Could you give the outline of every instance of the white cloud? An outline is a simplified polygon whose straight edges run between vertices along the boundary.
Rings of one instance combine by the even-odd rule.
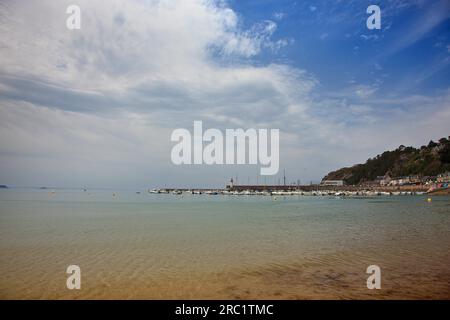
[[[281,129],[281,165],[306,179],[316,179],[342,161],[363,155],[371,156],[376,144],[364,143],[364,136],[378,131],[376,127],[382,120],[384,136],[410,126],[404,121],[400,121],[402,114],[380,120],[370,102],[350,101],[341,104],[343,98],[327,100],[314,94],[320,82],[305,71],[285,64],[256,64],[253,60],[264,50],[275,53],[292,40],[276,38],[276,22],[264,21],[244,30],[238,15],[222,2],[208,1],[76,1],[82,11],[81,30],[71,31],[65,28],[66,8],[72,1],[47,1],[9,2],[0,9],[0,147],[0,180],[4,183],[78,185],[87,183],[101,185],[162,185],[166,183],[187,184],[179,179],[190,179],[196,183],[221,181],[237,168],[200,168],[173,167],[170,162],[170,131],[179,127],[190,127],[194,119],[203,120],[208,127],[265,127]],[[355,99],[373,99],[377,88],[352,86],[350,96]],[[443,131],[444,125],[432,126],[423,120],[422,130],[430,125],[432,134]],[[349,127],[347,117],[369,126]],[[446,100],[432,102],[447,108]],[[443,112],[439,121],[443,121],[449,115]]]
[[[363,34],[359,37],[362,39],[367,41],[368,40],[373,40],[375,41],[379,39],[380,37],[377,35],[367,35]]]
[[[406,26],[404,35],[391,47],[382,52],[386,56],[396,53],[410,46],[419,41],[438,25],[450,17],[449,4],[447,0],[439,0],[432,3],[423,14],[420,19],[414,19],[412,24]]]
[[[355,92],[355,94],[361,98],[367,98],[373,95],[378,89],[376,86],[360,85],[359,85],[354,88]]]
[[[283,19],[285,17],[285,13],[281,12],[277,12],[273,13],[273,15],[274,19],[278,20],[278,21]]]
[[[169,155],[169,131],[181,126],[189,126],[194,119],[210,119],[211,126],[224,127],[237,126],[280,126],[292,112],[303,112],[306,108],[306,97],[317,82],[304,72],[288,66],[275,64],[256,66],[246,60],[265,50],[276,51],[290,42],[286,39],[272,40],[277,26],[273,21],[263,21],[246,30],[241,29],[237,15],[229,8],[212,1],[165,1],[161,2],[123,1],[116,0],[106,3],[102,1],[77,1],[82,13],[81,30],[68,30],[65,23],[67,2],[61,1],[12,2],[1,8],[0,68],[1,114],[0,123],[3,129],[0,154],[3,159],[0,176],[20,175],[24,171],[15,166],[20,163],[30,169],[37,159],[52,158],[52,167],[60,173],[72,165],[83,171],[87,163],[122,163],[143,171],[151,160],[153,167],[170,166],[169,158],[155,158],[154,155]],[[85,169],[84,177],[100,177]],[[55,180],[71,174],[48,175]],[[161,144],[150,143],[156,139]],[[16,163],[14,156],[22,160]]]

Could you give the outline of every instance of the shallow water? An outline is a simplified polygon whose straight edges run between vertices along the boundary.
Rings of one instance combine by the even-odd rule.
[[[327,298],[331,299],[372,298],[380,299],[407,298],[450,298],[450,197],[433,197],[430,203],[422,196],[399,196],[359,199],[328,197],[291,196],[274,198],[261,196],[160,195],[122,191],[94,190],[59,190],[9,189],[0,191],[0,298],[39,299],[108,299],[112,298],[165,299],[183,298],[190,299],[234,299],[306,299]],[[66,267],[72,263],[81,267],[81,290],[67,290],[66,285]],[[382,290],[368,290],[366,268],[371,264],[379,265],[382,273]]]

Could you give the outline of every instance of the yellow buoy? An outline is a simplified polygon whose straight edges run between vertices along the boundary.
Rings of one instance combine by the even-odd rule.
[[[431,202],[432,200],[432,198],[427,198],[427,202]]]

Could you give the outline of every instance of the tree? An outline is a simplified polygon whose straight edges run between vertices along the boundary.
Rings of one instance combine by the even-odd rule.
[[[440,157],[440,161],[444,164],[450,164],[450,144],[447,144],[439,153]]]

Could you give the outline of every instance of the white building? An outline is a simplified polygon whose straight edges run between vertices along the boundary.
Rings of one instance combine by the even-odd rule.
[[[342,180],[323,180],[321,183],[321,185],[328,186],[342,186],[344,185],[344,181]]]

